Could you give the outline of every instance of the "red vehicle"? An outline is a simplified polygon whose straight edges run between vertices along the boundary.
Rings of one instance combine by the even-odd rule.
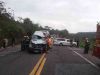
[[[95,47],[93,51],[93,55],[99,58],[100,58],[100,24],[98,22],[97,27],[96,38]]]

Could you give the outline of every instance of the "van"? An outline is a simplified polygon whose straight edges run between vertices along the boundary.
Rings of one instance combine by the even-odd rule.
[[[40,30],[42,31],[35,31],[32,36],[29,44],[29,51],[36,52],[42,52],[47,50],[47,46],[46,37],[50,35],[48,31],[44,30]]]

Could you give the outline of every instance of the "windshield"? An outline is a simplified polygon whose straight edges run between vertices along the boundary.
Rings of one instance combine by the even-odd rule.
[[[42,39],[42,37],[35,35],[34,36],[33,34],[32,39]]]

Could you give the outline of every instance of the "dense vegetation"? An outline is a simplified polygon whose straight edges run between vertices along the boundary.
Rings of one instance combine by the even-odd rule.
[[[51,34],[57,34],[62,36],[60,37],[66,37],[68,35],[68,31],[66,30],[60,30],[62,31],[58,30],[50,29],[50,27],[46,26],[44,28],[42,27],[38,24],[33,23],[30,19],[31,18],[26,18],[22,19],[20,16],[18,21],[15,21],[13,14],[14,13],[9,13],[5,7],[5,3],[1,1],[0,2],[0,43],[2,39],[3,40],[5,38],[9,39],[9,42],[13,36],[17,41],[18,42],[21,40],[24,35],[28,35],[31,36],[31,35],[34,31],[39,30],[45,29],[49,30]]]
[[[0,41],[5,38],[8,38],[10,41],[12,37],[13,37],[18,40],[20,39],[25,35],[30,35],[36,30],[42,29],[42,27],[41,27],[37,24],[32,23],[32,21],[28,18],[23,19],[23,22],[17,21],[14,20],[14,16],[12,16],[12,13],[9,13],[4,6],[6,4],[4,2],[0,1]]]

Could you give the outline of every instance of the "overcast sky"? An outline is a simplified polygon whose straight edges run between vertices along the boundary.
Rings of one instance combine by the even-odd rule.
[[[97,21],[100,21],[100,0],[1,0],[4,1],[6,3],[6,7],[9,7],[13,9],[14,11],[15,17],[20,17],[18,16],[25,18],[25,17],[29,17],[33,22],[41,24],[42,26],[46,26],[47,25],[56,29],[64,29],[66,28],[70,33],[85,32],[91,32],[96,31],[96,25]]]

